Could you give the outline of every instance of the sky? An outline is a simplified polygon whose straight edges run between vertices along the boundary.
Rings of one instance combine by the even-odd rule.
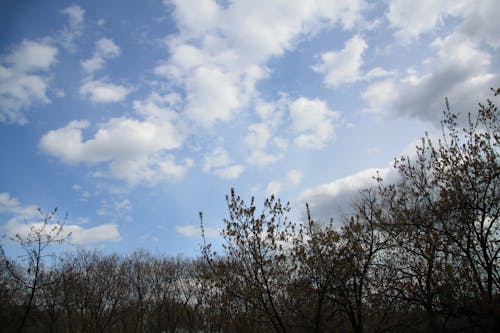
[[[496,0],[389,0],[385,1],[279,0],[241,0],[47,1],[5,0],[0,3],[0,231],[6,251],[15,251],[15,244],[8,241],[8,235],[23,234],[39,219],[38,207],[47,212],[58,207],[56,223],[64,222],[73,246],[122,253],[140,249],[170,255],[198,255],[201,241],[198,212],[203,211],[208,241],[218,244],[227,210],[225,196],[232,188],[247,201],[254,195],[260,208],[265,197],[273,194],[292,204],[291,218],[298,222],[305,214],[305,201],[310,204],[313,217],[320,220],[338,215],[338,210],[348,211],[350,202],[359,189],[371,186],[377,171],[388,180],[394,176],[393,158],[411,153],[425,131],[437,137],[446,96],[454,112],[466,113],[477,109],[477,103],[491,96],[489,87],[500,87],[500,8]]]

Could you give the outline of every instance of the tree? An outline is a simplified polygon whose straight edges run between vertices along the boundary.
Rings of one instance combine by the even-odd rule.
[[[423,308],[427,317],[427,332],[440,332],[444,323],[439,323],[439,316],[443,317],[444,311],[444,304],[451,304],[450,300],[452,296],[447,292],[451,290],[450,286],[462,283],[456,276],[456,267],[451,243],[447,241],[439,230],[439,221],[433,213],[425,199],[412,185],[403,181],[396,185],[383,186],[380,182],[376,190],[383,204],[379,210],[383,216],[377,223],[378,230],[386,234],[390,243],[389,251],[384,254],[384,264],[388,269],[384,277],[388,280],[394,296],[401,301],[398,305],[403,306],[405,302],[411,307]],[[419,173],[418,184],[426,183],[428,179],[425,171]]]
[[[231,194],[226,197],[230,218],[225,220],[225,230],[221,233],[225,241],[223,245],[224,253],[223,257],[212,251],[210,244],[205,244],[202,250],[203,256],[212,270],[216,285],[226,296],[222,297],[232,301],[230,305],[240,310],[240,314],[249,314],[256,313],[262,319],[266,319],[274,331],[283,333],[289,330],[286,319],[287,311],[283,306],[286,302],[286,289],[293,272],[289,260],[286,247],[290,240],[290,223],[287,217],[289,210],[289,205],[283,205],[280,200],[272,196],[265,200],[262,213],[257,215],[253,197],[248,206],[231,188]]]
[[[51,245],[64,243],[70,237],[70,233],[64,234],[63,230],[65,222],[54,222],[56,217],[57,209],[49,213],[45,213],[40,209],[38,209],[40,216],[39,223],[33,223],[29,228],[29,232],[25,235],[17,234],[9,239],[19,245],[25,253],[17,258],[24,264],[25,270],[18,270],[11,261],[6,259],[6,267],[11,275],[23,286],[26,292],[26,298],[23,303],[24,307],[23,313],[20,320],[17,331],[21,332],[25,326],[29,315],[32,310],[35,301],[35,297],[40,289],[45,285],[55,282],[51,279],[43,280],[43,267],[45,258],[50,257],[54,255],[46,252]]]
[[[426,200],[426,205],[439,223],[434,229],[439,232],[457,248],[457,255],[461,257],[471,273],[478,292],[476,296],[477,300],[483,300],[488,304],[492,304],[493,298],[500,290],[500,277],[498,267],[500,252],[500,173],[499,156],[500,124],[497,106],[490,100],[485,104],[479,104],[477,115],[468,114],[466,127],[460,129],[458,123],[458,115],[452,112],[447,101],[444,114],[442,139],[435,143],[427,136],[422,140],[422,144],[418,147],[415,162],[403,157],[395,161],[401,178],[413,186],[414,191],[419,191],[419,195]],[[425,182],[418,176],[425,172]]]
[[[297,267],[295,277],[289,290],[290,295],[289,299],[296,315],[297,326],[302,327],[304,331],[313,332],[334,331],[339,325],[336,316],[340,311],[337,291],[339,287],[342,266],[340,258],[341,235],[331,220],[328,224],[317,223],[312,219],[308,205],[306,205],[307,219],[305,224],[299,224],[296,233],[294,233],[291,260]]]
[[[459,115],[452,112],[447,100],[442,123],[443,137],[435,143],[427,133],[418,146],[414,157],[402,156],[395,160],[395,167],[400,177],[397,184],[384,185],[379,181],[378,194],[384,198],[386,217],[380,221],[379,228],[392,236],[396,250],[391,255],[394,280],[393,285],[401,299],[421,307],[427,312],[428,331],[438,331],[446,328],[448,318],[459,316],[459,312],[466,313],[481,326],[480,321],[470,315],[494,316],[494,301],[500,290],[499,269],[500,241],[499,216],[500,194],[499,139],[500,127],[498,111],[494,103],[489,99],[486,104],[479,104],[478,114],[468,114],[465,126],[461,128]]]
[[[376,300],[384,297],[384,290],[379,283],[382,270],[382,256],[391,244],[386,234],[377,228],[378,223],[384,218],[384,212],[381,208],[379,199],[372,189],[367,189],[360,192],[361,196],[353,205],[356,213],[341,227],[340,240],[341,247],[339,253],[341,270],[339,285],[337,291],[339,302],[347,316],[353,332],[359,333],[367,331],[367,322],[371,322],[372,326],[369,331],[376,331],[383,324],[382,320],[389,309],[385,308],[380,309],[374,306]]]

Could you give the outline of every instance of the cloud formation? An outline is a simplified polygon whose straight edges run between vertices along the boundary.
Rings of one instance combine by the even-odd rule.
[[[319,185],[313,188],[307,189],[303,191],[298,200],[301,205],[308,202],[312,215],[316,218],[327,220],[331,218],[339,219],[344,213],[347,214],[350,212],[352,203],[358,193],[361,189],[370,187],[375,185],[374,177],[378,174],[383,178],[391,178],[392,168],[370,168],[355,173],[351,175],[337,179],[331,182]]]
[[[95,44],[95,49],[92,57],[81,62],[81,66],[86,72],[90,74],[102,68],[104,64],[107,59],[112,59],[120,56],[121,50],[119,46],[114,43],[112,39],[106,38],[100,38]]]
[[[217,147],[211,152],[205,155],[204,158],[203,171],[209,173],[213,173],[218,177],[224,179],[237,179],[242,174],[245,169],[242,165],[234,163],[225,149],[221,147]]]
[[[187,225],[183,225],[185,226],[175,226],[175,228],[176,232],[186,237],[201,237],[201,231],[199,226]],[[216,229],[210,228],[204,226],[204,235],[209,238],[218,237],[220,236],[220,231]]]
[[[59,43],[62,47],[71,51],[75,50],[75,39],[80,37],[83,33],[85,10],[79,6],[75,4],[73,4],[60,12],[68,16],[68,26],[62,29],[59,33],[56,38]]]
[[[119,102],[125,99],[131,89],[123,85],[119,85],[100,80],[88,80],[83,83],[80,88],[80,94],[88,98],[95,103],[110,103]]]
[[[446,18],[457,18],[462,20],[457,28],[457,32],[459,32],[468,38],[475,41],[483,41],[498,49],[500,45],[500,38],[497,32],[500,30],[500,24],[497,19],[498,9],[498,3],[494,0],[484,0],[479,2],[475,0],[425,0],[421,1],[401,0],[392,0],[388,2],[388,8],[386,15],[388,22],[395,30],[395,37],[404,43],[408,43],[419,38],[423,34],[430,33],[434,30],[443,26]]]
[[[13,237],[17,235],[25,239],[30,233],[32,227],[40,231],[44,225],[40,219],[40,215],[35,205],[23,205],[19,200],[11,197],[9,193],[4,192],[0,194],[0,214],[10,217],[6,224],[0,226],[0,230],[9,237]],[[89,244],[100,242],[113,241],[118,241],[121,239],[118,224],[103,224],[92,227],[86,228],[76,224],[64,224],[63,229],[64,234],[71,234],[69,241],[80,245]],[[61,226],[60,222],[53,222],[48,225],[49,227],[44,229],[49,235],[53,228]]]
[[[362,56],[368,45],[361,36],[357,35],[346,42],[343,50],[326,52],[321,54],[321,63],[313,66],[313,70],[319,73],[325,74],[324,81],[327,86],[331,87],[335,87],[342,84],[355,82],[359,80],[361,76]]]
[[[193,164],[192,159],[187,159],[182,163],[178,163],[170,151],[183,145],[184,135],[178,131],[176,124],[179,116],[169,108],[169,96],[162,96],[154,94],[143,100],[136,100],[134,105],[138,118],[128,117],[112,118],[105,122],[100,124],[92,138],[84,140],[83,131],[90,127],[90,122],[84,120],[72,121],[64,127],[50,131],[43,135],[39,144],[41,150],[47,154],[57,157],[69,164],[84,163],[90,164],[105,163],[109,165],[109,177],[127,180],[131,185],[141,182],[155,182],[167,179],[174,180],[182,179],[186,172]]]
[[[155,68],[156,73],[174,81],[186,91],[185,111],[189,118],[202,126],[211,126],[217,122],[226,122],[254,96],[256,83],[260,80],[268,76],[267,61],[293,48],[297,39],[316,32],[322,28],[339,24],[345,29],[351,29],[355,22],[360,19],[361,12],[365,7],[364,1],[358,0],[347,3],[327,1],[276,2],[262,1],[245,1],[231,2],[224,6],[213,0],[195,1],[164,1],[168,5],[174,4],[174,13],[179,29],[179,35],[167,38],[167,44],[171,56]]]
[[[11,52],[8,54],[0,56],[0,122],[19,124],[24,124],[28,121],[23,111],[36,103],[49,103],[50,99],[47,95],[50,79],[50,70],[57,60],[58,49],[46,41],[23,40],[20,44],[14,46]]]
[[[264,166],[275,163],[281,160],[285,157],[285,152],[287,148],[287,143],[286,139],[279,135],[279,130],[283,123],[283,118],[289,103],[285,98],[275,102],[268,102],[261,100],[256,101],[255,109],[260,121],[255,123],[250,124],[247,128],[248,132],[245,138],[245,142],[251,152],[246,161],[250,165]]]
[[[485,100],[490,87],[497,86],[500,79],[500,73],[491,72],[492,59],[491,54],[481,49],[479,44],[459,32],[454,32],[444,38],[436,38],[432,44],[435,54],[425,59],[421,70],[409,69],[406,74],[397,79],[388,79],[374,82],[368,86],[362,94],[367,106],[364,111],[374,113],[397,114],[403,116],[416,117],[437,124],[441,118],[444,107],[444,98],[447,97],[454,112],[465,114],[476,109],[477,100]]]
[[[283,190],[300,184],[302,180],[303,176],[303,172],[296,169],[292,169],[287,172],[286,178],[279,180],[274,180],[268,183],[266,187],[265,192],[267,196],[273,195],[277,195]]]
[[[300,147],[305,148],[320,149],[324,147],[326,143],[334,137],[335,120],[339,119],[340,114],[329,109],[325,102],[318,99],[309,99],[301,97],[290,103],[290,115],[292,122],[293,129],[298,133],[294,140],[295,144]]]

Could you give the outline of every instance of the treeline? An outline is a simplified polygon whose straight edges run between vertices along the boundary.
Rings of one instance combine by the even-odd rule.
[[[155,257],[143,251],[137,251],[125,257],[114,255],[106,255],[93,251],[79,251],[51,265],[42,269],[37,277],[36,293],[25,322],[23,323],[33,285],[33,271],[27,271],[25,267],[2,267],[0,279],[1,288],[0,295],[0,332],[116,332],[197,332],[207,324],[204,320],[211,310],[203,306],[206,290],[200,284],[198,277],[203,265],[199,260],[183,258]],[[15,279],[9,270],[16,269],[16,275],[25,275],[23,280]]]
[[[435,142],[425,135],[412,157],[403,156],[395,160],[397,182],[389,183],[375,174],[376,186],[361,191],[353,203],[353,212],[340,221],[314,221],[308,206],[303,223],[288,220],[290,206],[273,197],[268,198],[260,210],[252,199],[246,203],[232,190],[227,197],[228,217],[224,222],[222,249],[216,250],[204,240],[201,257],[194,259],[156,257],[144,252],[135,252],[125,257],[87,252],[79,252],[45,267],[41,245],[65,239],[60,229],[52,229],[52,236],[45,239],[43,229],[32,229],[31,239],[18,239],[26,250],[28,260],[21,262],[3,260],[0,281],[1,330],[32,332],[354,332],[500,332],[500,228],[500,178],[499,155],[500,124],[497,106],[488,99],[461,129],[457,116],[447,107],[444,113],[442,138]],[[44,225],[49,225],[51,215],[45,215]]]

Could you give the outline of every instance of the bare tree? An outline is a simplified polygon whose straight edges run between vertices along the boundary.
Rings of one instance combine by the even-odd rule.
[[[23,286],[26,292],[26,298],[24,301],[24,309],[18,327],[17,331],[21,333],[25,326],[29,315],[33,308],[35,300],[35,297],[44,284],[50,284],[54,282],[51,278],[43,281],[42,276],[44,261],[47,257],[53,257],[54,253],[47,253],[50,246],[54,244],[60,244],[66,242],[71,234],[65,234],[63,230],[66,218],[63,222],[54,221],[56,218],[57,208],[48,214],[39,209],[40,216],[39,223],[32,223],[27,234],[17,234],[9,239],[21,247],[24,253],[18,257],[19,261],[24,264],[25,271],[16,269],[10,260],[6,260],[6,267],[11,275]]]
[[[207,243],[203,248],[203,255],[213,272],[218,288],[233,300],[232,306],[240,307],[246,313],[259,313],[262,321],[266,319],[275,332],[288,332],[288,326],[285,318],[288,311],[283,307],[286,297],[286,288],[292,273],[289,263],[289,257],[286,253],[286,247],[290,240],[290,223],[286,216],[289,211],[289,205],[283,205],[280,200],[272,196],[265,200],[262,213],[256,215],[256,208],[253,197],[248,206],[232,189],[230,195],[226,196],[230,218],[225,220],[225,229],[222,234],[225,241],[223,245],[224,253],[223,257],[212,251],[211,246]]]
[[[494,295],[500,291],[500,274],[498,267],[500,252],[500,173],[499,156],[500,124],[497,106],[489,99],[486,104],[479,104],[479,109],[476,115],[469,114],[466,127],[460,128],[458,122],[458,116],[451,111],[447,101],[444,114],[442,139],[435,143],[427,136],[422,140],[422,144],[417,147],[417,155],[414,161],[403,157],[396,161],[396,166],[403,180],[412,186],[413,191],[418,191],[418,195],[426,201],[426,209],[430,211],[438,222],[435,229],[446,237],[458,250],[457,255],[461,256],[466,267],[471,273],[478,292],[476,298],[491,305]],[[418,175],[425,172],[425,180]]]

